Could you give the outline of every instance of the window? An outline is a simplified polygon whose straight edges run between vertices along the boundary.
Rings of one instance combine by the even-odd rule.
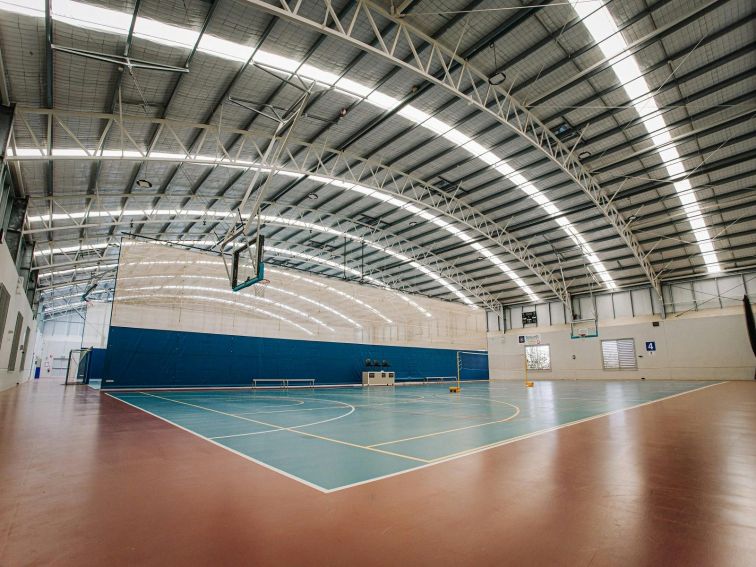
[[[549,345],[528,345],[524,347],[528,370],[551,370],[550,357],[550,349]]]
[[[27,355],[27,351],[29,347],[30,329],[27,325],[24,338],[23,348],[20,365],[20,370],[25,370],[25,363]]]
[[[602,340],[601,343],[603,364],[603,368],[607,370],[637,370],[637,366],[634,343],[634,339],[619,339],[615,340]]]
[[[5,327],[9,310],[10,296],[3,284],[0,284],[0,344],[5,332]]]
[[[18,311],[12,341],[11,351],[10,353],[8,365],[8,371],[15,371],[16,362],[23,323],[23,316]]]

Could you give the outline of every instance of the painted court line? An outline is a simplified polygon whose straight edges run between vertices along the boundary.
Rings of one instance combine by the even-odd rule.
[[[535,437],[551,432],[608,416],[614,414],[642,407],[699,391],[727,383],[719,382],[683,392],[620,409],[593,416],[547,429],[537,431],[517,437],[486,445],[473,449],[449,455],[433,460],[427,464],[410,469],[389,474],[327,490],[328,493],[335,492],[412,472],[462,458],[512,443]]]
[[[287,431],[297,434],[320,439],[326,441],[393,456],[424,463],[431,462],[426,459],[423,459],[389,451],[356,444],[311,433],[297,429],[304,426],[285,427],[228,413],[181,401],[174,400],[153,394],[142,392],[145,395],[176,403],[193,407],[198,409],[216,413],[252,422],[272,428],[272,431],[280,430]],[[347,403],[334,400],[325,400],[351,407],[351,411],[338,417],[325,420],[318,423],[323,423],[340,419],[349,415],[354,412],[354,407]]]
[[[425,463],[406,470],[399,471],[330,489],[325,488],[309,481],[238,451],[175,423],[170,420],[113,395],[104,393],[108,396],[165,422],[261,466],[324,493],[331,493],[405,474],[493,449],[508,444],[513,443],[618,413],[635,409],[725,384],[727,382],[718,382],[708,385],[619,409],[541,430],[471,449],[455,453],[431,460],[418,459],[377,449],[373,450],[391,455],[420,461]],[[322,438],[328,441],[340,443],[370,450],[370,448],[330,439]],[[257,422],[269,427],[274,427],[278,430],[286,430],[291,428],[283,428],[262,422]],[[319,436],[299,431],[293,432],[315,437]],[[198,408],[223,414],[224,412],[200,407]],[[166,398],[164,399],[178,403],[185,403]],[[225,414],[234,417],[239,417],[232,414]],[[138,392],[142,394],[151,395],[144,392]],[[256,422],[251,419],[246,420]]]
[[[475,424],[467,426],[421,435],[395,440],[370,445],[370,447],[376,447],[386,445],[399,443],[424,438],[436,436],[469,429],[507,422],[515,418],[520,412],[520,408],[516,405],[501,401],[500,403],[508,405],[516,409],[515,413],[505,419],[497,420],[479,424]]]
[[[237,415],[250,415],[265,414],[288,413],[294,413],[306,411],[317,411],[330,410],[337,409],[333,406],[322,406],[324,407],[308,408],[302,408],[283,410],[274,410],[239,412]]]
[[[165,418],[118,397],[114,396],[109,393],[104,393],[109,397],[143,412],[184,431],[198,438],[208,442],[216,446],[270,470],[280,474],[288,478],[299,482],[322,493],[327,493],[331,491],[311,482],[268,464],[220,443],[173,422]]]

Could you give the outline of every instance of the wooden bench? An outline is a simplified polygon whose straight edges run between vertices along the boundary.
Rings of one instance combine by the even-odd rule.
[[[295,383],[304,385],[308,385],[313,388],[315,384],[315,379],[292,379],[286,378],[276,379],[270,378],[268,379],[254,379],[252,380],[254,388],[258,388],[258,383],[272,382],[275,383],[280,383],[284,389],[288,389],[290,384]]]

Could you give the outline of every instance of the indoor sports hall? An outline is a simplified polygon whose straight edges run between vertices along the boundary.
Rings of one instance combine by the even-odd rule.
[[[735,0],[0,0],[0,566],[313,566],[751,567],[756,559],[756,71],[756,3]]]

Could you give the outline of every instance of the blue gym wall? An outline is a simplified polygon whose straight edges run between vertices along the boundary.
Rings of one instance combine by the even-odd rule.
[[[314,378],[318,384],[347,384],[360,383],[365,359],[387,360],[398,379],[428,376],[456,376],[456,350],[311,341],[145,329],[114,326],[110,328],[102,388],[125,388],[195,386],[249,386],[253,378]],[[462,379],[488,379],[487,356],[463,356]]]

